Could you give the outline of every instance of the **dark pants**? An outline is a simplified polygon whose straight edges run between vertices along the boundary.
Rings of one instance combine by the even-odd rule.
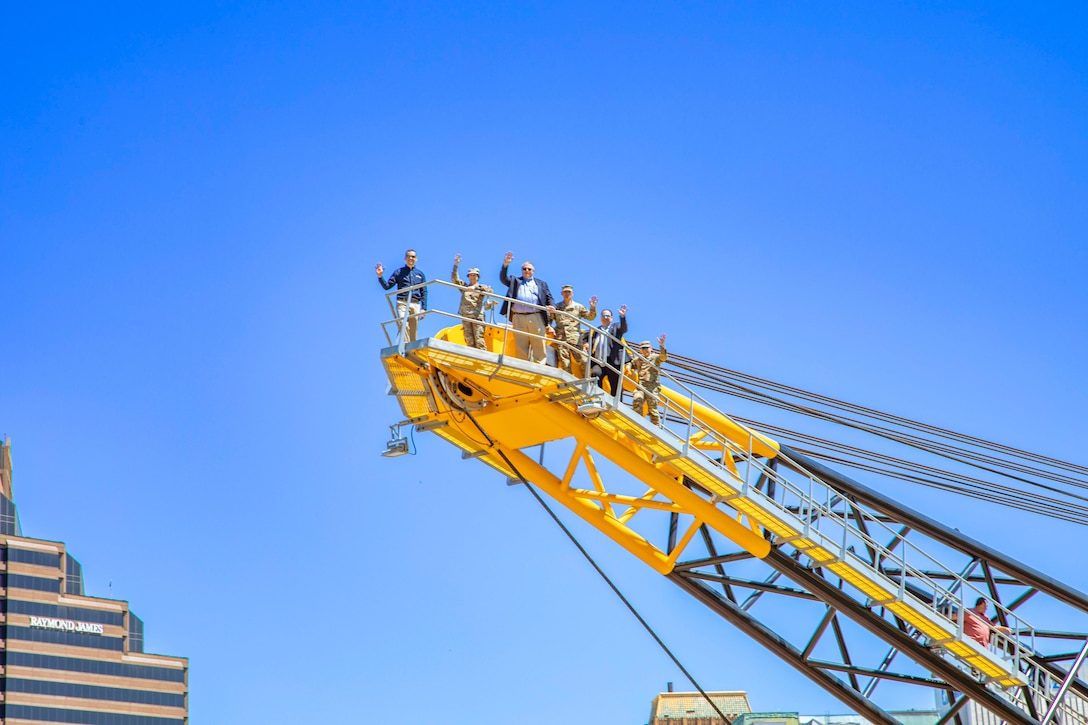
[[[590,373],[590,377],[594,378],[598,386],[604,388],[603,380],[609,380],[609,391],[614,395],[619,391],[620,381],[620,373],[595,362],[591,367]]]

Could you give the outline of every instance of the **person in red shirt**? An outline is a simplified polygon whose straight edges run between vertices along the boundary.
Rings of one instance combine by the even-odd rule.
[[[994,624],[987,616],[988,602],[984,597],[979,597],[974,606],[966,610],[963,625],[964,633],[984,647],[988,647],[993,630],[1007,634],[1011,633],[1010,628]]]

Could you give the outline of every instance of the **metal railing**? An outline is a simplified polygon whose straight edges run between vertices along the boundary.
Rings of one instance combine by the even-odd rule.
[[[572,360],[577,360],[584,369],[583,379],[589,379],[588,373],[594,364],[619,376],[620,384],[617,391],[610,391],[617,405],[620,401],[625,381],[632,377],[625,372],[623,361],[619,369],[596,357],[581,347],[569,344],[566,340],[514,329],[511,325],[497,320],[496,306],[486,313],[483,320],[468,317],[436,307],[431,301],[435,296],[436,289],[456,291],[459,296],[465,287],[443,280],[432,280],[424,283],[387,292],[386,297],[392,318],[381,323],[388,345],[398,345],[402,353],[407,341],[404,332],[408,327],[409,318],[416,318],[419,323],[425,317],[436,317],[452,322],[463,322],[481,323],[488,329],[496,330],[503,341],[498,353],[502,358],[513,353],[508,347],[511,341],[521,337],[542,342],[546,349],[566,348]],[[522,304],[546,314],[550,321],[561,315],[574,322],[582,334],[590,331],[606,336],[613,345],[618,345],[625,351],[622,360],[630,359],[632,355],[624,340],[616,337],[589,323],[581,318],[561,310],[550,310],[545,306],[528,303],[491,292],[481,294],[484,299],[513,304]],[[397,299],[407,297],[410,302],[412,293],[428,287],[429,309],[412,315],[409,305],[404,305],[402,316],[397,317]],[[653,393],[639,385],[637,379],[631,379],[634,384],[648,394]],[[547,360],[534,361],[541,364],[549,364]],[[453,305],[452,309],[458,309],[460,305]],[[466,340],[466,344],[471,346],[471,341]]]

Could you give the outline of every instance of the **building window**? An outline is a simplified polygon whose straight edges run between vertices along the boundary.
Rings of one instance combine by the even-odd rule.
[[[21,536],[21,528],[18,518],[17,509],[13,502],[5,496],[0,495],[0,534]]]
[[[69,606],[56,605],[38,602],[9,599],[7,606],[8,613],[22,614],[83,621],[123,627],[123,614],[119,612],[99,610]]]
[[[0,577],[0,584],[6,587],[28,589],[38,591],[42,591],[60,593],[60,583],[59,579],[50,579],[7,572],[5,577]]]
[[[39,668],[85,673],[173,682],[185,683],[185,670],[178,668],[159,667],[95,660],[13,651],[7,651],[7,666]]]
[[[73,557],[67,553],[66,560],[65,594],[84,596],[84,587],[81,564]]]
[[[58,553],[24,549],[12,546],[8,548],[7,560],[10,562],[17,562],[34,565],[55,568],[59,568],[60,564],[60,554]]]
[[[185,719],[98,712],[13,704],[8,703],[6,707],[5,718],[64,723],[75,723],[81,725],[185,725]]]
[[[130,610],[129,615],[129,652],[135,652],[144,653],[144,624],[141,619],[136,616]]]
[[[68,697],[143,704],[182,708],[186,707],[184,694],[138,690],[73,683],[31,680],[8,677],[6,681],[7,691],[59,697]]]

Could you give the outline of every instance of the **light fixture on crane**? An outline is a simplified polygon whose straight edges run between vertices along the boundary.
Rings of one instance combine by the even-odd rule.
[[[596,396],[588,399],[577,407],[577,412],[588,419],[593,419],[610,409],[610,407],[601,396]]]
[[[381,455],[388,458],[398,457],[410,453],[409,448],[408,439],[400,435],[400,424],[390,426],[391,435],[391,439],[387,444],[386,448]]]

